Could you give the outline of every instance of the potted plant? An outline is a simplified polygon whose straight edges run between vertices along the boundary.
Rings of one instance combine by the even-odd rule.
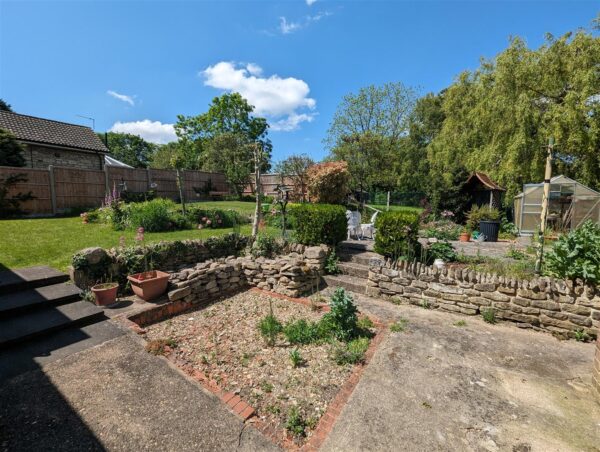
[[[116,302],[117,292],[119,286],[117,282],[107,282],[94,285],[91,290],[95,297],[95,301],[96,305],[101,306],[105,306],[110,305]]]
[[[139,297],[145,301],[149,301],[159,297],[164,293],[165,293],[168,285],[169,274],[165,272],[157,270],[148,270],[146,259],[144,257],[144,265],[145,271],[143,272],[127,276],[127,278],[130,282],[133,292]],[[135,240],[143,245],[144,239],[144,227],[138,228]]]
[[[481,234],[485,236],[485,241],[491,242],[495,242],[498,240],[498,236],[500,225],[500,213],[497,209],[487,206],[473,206],[468,214],[467,226],[473,229],[478,227]]]
[[[469,228],[465,227],[466,228],[463,228],[459,236],[459,241],[462,242],[469,242],[471,238],[471,232]]]

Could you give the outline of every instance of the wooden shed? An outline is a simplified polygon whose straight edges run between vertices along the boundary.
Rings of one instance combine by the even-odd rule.
[[[500,208],[502,195],[506,190],[491,179],[487,174],[479,172],[474,172],[469,177],[463,187],[463,191],[469,196],[469,207],[473,205],[482,206],[486,205],[495,208]]]

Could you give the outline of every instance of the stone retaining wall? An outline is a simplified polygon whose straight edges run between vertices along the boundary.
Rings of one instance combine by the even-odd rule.
[[[299,244],[290,254],[272,259],[247,257],[230,258],[207,261],[171,274],[170,281],[170,290],[168,296],[170,301],[182,300],[185,302],[198,303],[210,300],[224,294],[234,293],[246,287],[257,287],[292,297],[296,297],[317,289],[319,285],[328,251],[326,247],[311,247],[305,248]]]
[[[541,278],[530,281],[478,273],[472,270],[448,268],[440,270],[434,267],[412,262],[400,261],[395,269],[391,263],[378,259],[372,259],[369,266],[367,294],[371,296],[393,297],[403,302],[469,315],[478,315],[487,310],[494,310],[495,318],[515,322],[520,327],[548,331],[563,337],[574,337],[576,331],[597,336],[600,329],[600,289],[551,278]]]

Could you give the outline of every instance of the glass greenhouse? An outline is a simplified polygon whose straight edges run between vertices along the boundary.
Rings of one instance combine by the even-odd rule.
[[[549,208],[547,220],[547,227],[558,232],[567,232],[576,228],[589,218],[600,225],[600,193],[582,184],[563,175],[559,175],[551,179]],[[543,189],[543,183],[537,184],[524,184],[522,193],[514,197],[514,221],[521,234],[532,234],[538,231],[540,224],[540,218],[542,207]]]

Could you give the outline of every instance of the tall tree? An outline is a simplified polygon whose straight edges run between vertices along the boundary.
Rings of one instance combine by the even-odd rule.
[[[0,111],[4,111],[13,112],[11,105],[7,103],[7,102],[0,98]]]
[[[248,142],[245,136],[238,133],[226,132],[215,136],[209,141],[206,156],[207,164],[203,167],[210,171],[219,171],[224,173],[229,184],[233,189],[236,195],[241,197],[245,188],[250,183],[250,177],[254,168],[254,143]]]
[[[180,152],[179,142],[175,141],[162,145],[157,145],[150,159],[149,166],[150,168],[161,169],[171,169],[175,168],[173,164],[173,160],[176,154]],[[185,169],[194,169],[192,168],[187,168],[187,165]]]
[[[20,143],[16,139],[12,133],[4,129],[0,129],[0,166],[23,167],[26,163],[23,153],[23,149]]]
[[[214,98],[207,112],[196,116],[187,116],[179,115],[175,128],[177,134],[180,140],[185,140],[194,144],[194,151],[198,156],[199,160],[207,162],[203,155],[209,147],[209,143],[214,137],[224,133],[232,133],[244,137],[248,143],[260,143],[264,153],[268,156],[267,163],[270,159],[272,145],[268,137],[268,124],[265,118],[252,116],[254,108],[238,93],[230,93]],[[268,169],[268,162],[262,170]]]
[[[284,178],[290,178],[294,183],[295,189],[298,193],[296,194],[301,198],[302,202],[305,202],[307,183],[308,179],[307,172],[308,168],[316,163],[306,154],[293,154],[288,157],[276,165],[275,172],[279,173]]]
[[[151,158],[156,149],[156,145],[146,141],[140,136],[126,133],[107,132],[107,146],[110,151],[110,155],[128,165],[138,168],[144,168],[148,166]],[[104,134],[97,134],[104,142]]]

